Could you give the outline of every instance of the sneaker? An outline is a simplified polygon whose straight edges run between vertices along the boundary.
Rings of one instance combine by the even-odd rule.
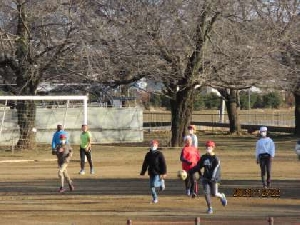
[[[65,190],[62,186],[61,188],[60,186],[59,191],[61,193],[65,192]]]
[[[163,179],[161,179],[161,183],[160,190],[163,191],[165,190],[165,180]]]
[[[90,174],[95,174],[95,173],[94,169],[90,169]]]
[[[225,206],[227,205],[227,201],[226,197],[224,193],[222,193],[222,196],[220,200],[222,205]]]
[[[85,171],[83,170],[82,170],[78,173],[81,175],[85,175]]]
[[[69,187],[70,191],[74,191],[75,189],[73,185],[69,185]]]
[[[156,199],[154,199],[150,202],[153,204],[159,203],[158,202],[158,200]]]
[[[187,189],[186,191],[186,195],[189,196],[191,195],[190,190],[191,189]]]
[[[207,213],[209,214],[213,214],[213,210],[211,206],[209,209],[208,207]]]
[[[197,195],[194,191],[192,194],[192,198],[196,198],[197,196]]]

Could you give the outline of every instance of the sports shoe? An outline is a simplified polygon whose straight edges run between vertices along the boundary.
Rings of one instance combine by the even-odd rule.
[[[74,191],[75,190],[74,186],[70,184],[69,187],[70,191]]]
[[[159,203],[158,202],[158,200],[156,199],[154,199],[150,202],[153,204]]]
[[[194,192],[193,192],[191,197],[194,198],[198,197],[196,196],[198,195]]]
[[[80,170],[79,174],[81,175],[85,175],[85,171],[84,170]]]
[[[190,190],[191,189],[187,189],[186,191],[186,195],[189,196],[191,195]]]
[[[227,201],[226,197],[224,193],[222,193],[222,196],[220,200],[222,205],[225,206],[227,205]]]
[[[90,174],[95,174],[95,172],[93,168],[91,169],[90,170]]]
[[[65,190],[62,186],[61,188],[60,186],[59,191],[61,193],[65,192]]]
[[[211,206],[209,209],[208,207],[207,213],[209,214],[213,214],[213,210]]]
[[[161,183],[160,190],[163,191],[165,190],[165,180],[163,179],[161,179]]]

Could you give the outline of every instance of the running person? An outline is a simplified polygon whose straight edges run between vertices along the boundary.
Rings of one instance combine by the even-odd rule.
[[[187,173],[187,178],[184,180],[185,184],[186,195],[188,196],[192,195],[192,198],[196,196],[198,192],[198,189],[197,182],[194,182],[193,176],[191,176],[190,171],[190,169],[194,167],[200,159],[200,155],[199,152],[196,147],[193,146],[192,143],[193,140],[191,136],[186,136],[185,139],[185,146],[182,150],[180,156],[180,160],[182,163],[182,169],[186,171]]]
[[[61,184],[59,190],[61,193],[65,191],[64,187],[64,183],[65,179],[67,180],[69,187],[70,191],[74,191],[74,187],[72,183],[72,181],[67,171],[67,169],[68,163],[69,163],[72,156],[72,149],[70,145],[66,143],[66,135],[62,134],[60,136],[60,143],[57,147],[56,156],[57,154],[57,161],[59,169],[58,171],[58,175],[60,179]]]
[[[141,170],[140,175],[145,175],[145,174],[148,169],[149,180],[152,198],[152,203],[157,203],[158,201],[158,196],[156,190],[158,187],[162,190],[166,189],[165,188],[165,182],[164,178],[166,177],[167,171],[167,167],[165,159],[163,153],[158,150],[157,151],[158,145],[158,141],[154,140],[151,141],[150,151],[147,152],[144,159]]]
[[[207,141],[205,145],[206,147],[206,154],[202,155],[200,159],[195,167],[191,169],[191,173],[199,172],[201,176],[201,179],[206,201],[207,207],[207,213],[212,215],[213,211],[211,200],[211,196],[220,198],[222,205],[225,206],[227,205],[227,200],[225,194],[218,191],[218,187],[220,180],[220,161],[214,152],[215,144],[213,141]],[[203,176],[202,174],[201,169],[204,168]]]

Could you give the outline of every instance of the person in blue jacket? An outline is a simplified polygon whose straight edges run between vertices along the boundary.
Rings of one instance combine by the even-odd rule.
[[[52,155],[57,155],[57,148],[60,144],[60,135],[63,135],[67,137],[66,142],[67,145],[68,141],[68,134],[65,130],[64,132],[63,125],[59,123],[57,125],[57,131],[53,134],[52,141]]]

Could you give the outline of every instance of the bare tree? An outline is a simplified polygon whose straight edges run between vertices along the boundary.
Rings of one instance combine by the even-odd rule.
[[[66,1],[54,1],[44,0],[40,1],[30,0],[1,0],[0,8],[1,12],[0,41],[0,46],[2,53],[0,59],[0,74],[4,84],[7,84],[6,90],[15,95],[35,95],[37,87],[43,79],[51,74],[55,74],[55,69],[63,66],[60,60],[65,56],[71,52],[74,47],[78,44],[79,36],[75,37],[77,29],[76,23],[73,20],[74,12],[72,11],[73,3]],[[17,105],[18,117],[18,124],[20,127],[20,138],[17,144],[18,147],[30,148],[35,144],[31,130],[34,125],[35,111],[35,106],[34,102],[18,101]],[[15,82],[16,86],[8,85]]]
[[[300,32],[299,28],[300,24],[300,2],[296,0],[288,1],[279,0],[266,3],[258,0],[253,3],[256,13],[263,22],[262,26],[264,30],[271,31],[272,32],[268,40],[274,44],[272,45],[273,51],[272,58],[276,60],[284,69],[282,71],[282,75],[275,78],[277,85],[293,93],[295,97],[295,134],[300,135],[300,61],[300,38]]]
[[[215,27],[211,36],[211,41],[207,47],[209,49],[205,56],[205,60],[208,64],[206,72],[210,74],[207,80],[207,84],[218,89],[225,100],[230,124],[230,133],[241,133],[241,125],[239,119],[239,90],[248,89],[253,86],[268,86],[268,82],[282,77],[282,70],[276,61],[270,56],[274,55],[274,44],[267,42],[271,35],[271,30],[266,30],[261,19],[255,14],[253,5],[246,1],[240,1],[230,6],[233,7],[227,9],[228,15],[219,20]]]

